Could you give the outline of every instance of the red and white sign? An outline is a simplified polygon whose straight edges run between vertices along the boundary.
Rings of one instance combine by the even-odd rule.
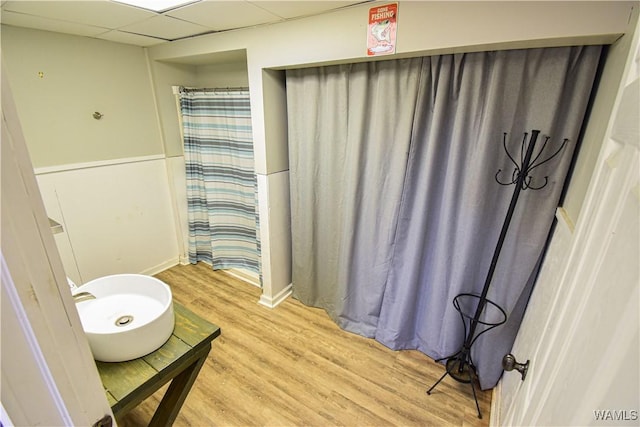
[[[397,17],[398,7],[398,3],[394,3],[369,9],[369,18],[367,42],[367,56],[373,56],[391,54],[395,53],[396,45]]]

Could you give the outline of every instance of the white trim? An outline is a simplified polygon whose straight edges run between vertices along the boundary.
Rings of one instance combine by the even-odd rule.
[[[575,230],[575,225],[568,213],[566,209],[562,207],[557,207],[555,216],[559,223],[566,227],[571,234],[573,234]]]
[[[166,261],[153,267],[146,269],[138,274],[152,276],[175,266],[179,264],[179,260],[175,258]]]
[[[500,414],[502,403],[501,401],[502,379],[500,379],[495,387],[493,388],[492,393],[489,426],[501,426]]]
[[[52,400],[55,404],[59,415],[66,425],[73,425],[73,421],[68,411],[45,358],[40,347],[12,278],[8,267],[6,264],[4,256],[0,253],[1,271],[2,285],[8,298],[8,302],[12,306],[16,316],[16,320],[20,325],[24,339],[28,345],[34,360],[38,366],[42,379],[48,390]],[[1,411],[4,415],[4,406]]]
[[[259,304],[272,309],[276,307],[286,299],[292,294],[292,284],[290,284],[273,297],[268,297],[263,293],[260,298],[258,302]]]
[[[178,121],[178,126],[180,135],[180,139],[181,143],[180,146],[183,157],[184,155],[184,133],[183,116],[181,112],[181,103],[179,90],[179,86],[172,86],[174,97]]]
[[[84,169],[108,166],[122,164],[133,163],[165,159],[164,154],[152,155],[135,157],[123,158],[107,160],[59,165],[34,168],[34,175],[40,175],[73,170]]]
[[[252,285],[261,288],[260,282],[259,275],[255,273],[245,270],[237,268],[232,268],[224,271],[230,275]]]
[[[153,101],[157,124],[165,158],[165,168],[167,176],[167,184],[171,203],[175,234],[179,256],[184,255],[183,241],[184,241],[183,231],[181,225],[178,200],[176,192],[176,178],[175,178],[173,162],[166,158],[168,153],[166,140],[162,121],[160,113],[160,108],[155,88],[155,80],[148,51],[146,48],[144,51],[148,75],[150,82],[150,87]],[[179,127],[182,128],[181,122]]]

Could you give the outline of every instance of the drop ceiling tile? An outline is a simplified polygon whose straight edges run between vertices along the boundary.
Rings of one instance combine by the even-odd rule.
[[[154,17],[141,22],[119,28],[123,31],[163,39],[172,40],[212,31],[210,28],[167,16],[162,15],[158,15]]]
[[[121,31],[113,30],[96,36],[97,38],[105,40],[119,43],[130,44],[138,46],[146,47],[166,42],[166,40],[136,34],[128,33]]]
[[[185,20],[206,26],[216,31],[220,31],[281,21],[280,17],[269,12],[260,7],[245,1],[204,1],[166,12],[165,15]]]
[[[95,36],[106,31],[108,29],[99,27],[70,22],[63,21],[8,11],[2,10],[1,19],[2,24],[13,25],[13,26],[30,28],[39,30],[63,33],[67,34],[83,36]]]
[[[283,18],[289,19],[304,16],[312,15],[347,6],[354,4],[361,3],[361,1],[334,1],[330,0],[322,1],[263,1],[250,1],[255,5]]]
[[[154,12],[104,0],[95,0],[91,1],[9,1],[2,6],[3,11],[10,11],[66,21],[107,28],[117,28],[150,18],[158,14]]]

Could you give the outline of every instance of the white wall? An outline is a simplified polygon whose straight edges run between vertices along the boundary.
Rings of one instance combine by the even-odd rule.
[[[180,130],[177,118],[177,112],[175,98],[172,89],[173,86],[193,86],[197,85],[197,76],[196,67],[190,65],[178,63],[173,63],[155,62],[151,69],[152,83],[154,87],[155,97],[163,102],[157,102],[156,107],[159,116],[165,155],[168,157],[179,156],[183,155]]]
[[[380,1],[347,8],[317,16],[247,29],[217,33],[151,47],[148,54],[156,75],[162,74],[157,65],[169,62],[186,62],[246,49],[257,172],[261,183],[259,199],[267,206],[260,206],[260,222],[271,226],[261,228],[264,298],[273,299],[287,288],[290,282],[290,226],[285,212],[288,205],[288,180],[281,179],[281,173],[288,171],[286,104],[282,70],[288,68],[370,60],[366,55],[367,10]],[[455,52],[548,46],[612,43],[625,31],[634,2],[400,2],[398,15],[397,54],[382,59]],[[160,106],[173,103],[172,97],[156,92]],[[587,146],[594,143],[598,148],[602,140],[584,140]],[[165,137],[168,146],[174,141]]]
[[[633,14],[633,19],[629,20],[627,33],[610,46],[606,63],[604,67],[590,118],[585,129],[584,142],[580,149],[574,171],[571,178],[569,190],[563,203],[567,213],[575,224],[579,219],[580,213],[602,143],[606,136],[610,113],[614,107],[621,79],[627,66],[629,50],[632,49],[632,38],[634,20],[638,17],[638,3],[636,3],[636,9]]]
[[[205,64],[196,67],[197,78],[198,82],[198,87],[213,88],[238,87],[248,87],[249,84],[247,70],[246,57],[244,61],[219,63]]]

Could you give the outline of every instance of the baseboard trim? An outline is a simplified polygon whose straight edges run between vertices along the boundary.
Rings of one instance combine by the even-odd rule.
[[[232,268],[225,270],[228,274],[237,278],[245,282],[257,287],[261,288],[259,276],[254,273],[235,268]]]
[[[489,426],[500,426],[501,396],[502,380],[499,380],[496,386],[492,389],[492,393],[491,404]]]
[[[258,302],[259,304],[272,309],[276,307],[285,300],[292,294],[292,284],[290,284],[274,296],[272,297],[267,296],[263,293],[260,298]]]
[[[140,274],[152,276],[175,266],[179,264],[179,260],[177,258],[175,259],[171,259],[164,262],[155,266],[145,270],[139,273]]]

